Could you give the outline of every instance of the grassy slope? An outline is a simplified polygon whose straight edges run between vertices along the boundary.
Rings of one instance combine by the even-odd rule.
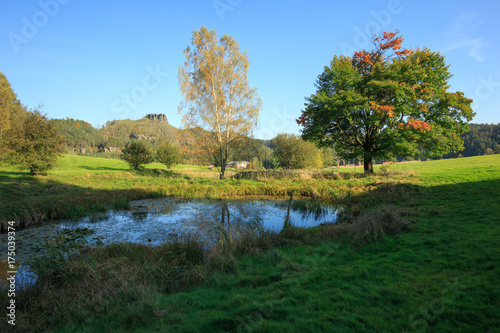
[[[420,174],[411,181],[419,185],[413,197],[417,213],[411,218],[416,221],[414,231],[361,247],[333,242],[328,242],[315,245],[276,248],[256,257],[247,257],[239,262],[237,274],[220,274],[209,277],[203,285],[186,292],[160,296],[157,300],[157,316],[147,320],[147,327],[136,332],[167,331],[219,332],[230,331],[347,331],[495,331],[499,329],[499,247],[500,231],[499,222],[500,202],[498,192],[500,184],[500,156],[492,156],[396,165],[390,169],[412,169]],[[120,315],[116,314],[103,315],[87,323],[83,331],[109,330],[123,325],[133,313],[129,310]]]
[[[412,168],[420,173],[421,186],[425,188],[415,202],[421,213],[416,218],[416,229],[412,232],[358,248],[333,243],[278,249],[258,258],[247,258],[241,262],[239,274],[213,277],[205,286],[187,292],[162,297],[161,305],[168,313],[148,329],[140,332],[168,329],[174,331],[260,331],[431,331],[440,332],[499,331],[500,282],[499,278],[500,200],[498,189],[500,185],[500,156],[428,162],[408,165],[396,165],[392,168]]]
[[[498,330],[499,284],[499,219],[500,155],[449,160],[391,165],[390,170],[410,170],[387,179],[410,184],[412,218],[416,223],[412,232],[363,246],[334,242],[325,242],[314,245],[285,246],[267,251],[258,256],[244,258],[237,264],[237,274],[221,273],[209,276],[202,285],[187,292],[155,295],[149,302],[154,305],[155,313],[144,313],[142,302],[134,301],[123,311],[92,316],[78,329],[84,331],[118,331],[146,325],[137,332],[162,331],[320,331],[336,330],[343,331],[493,331]],[[369,200],[372,183],[383,183],[387,178],[350,178],[335,180],[304,179],[293,182],[274,180],[265,181],[229,180],[218,182],[206,179],[171,178],[149,173],[130,173],[122,162],[70,156],[65,156],[58,168],[45,177],[30,178],[5,168],[0,169],[1,199],[12,202],[24,195],[33,201],[38,197],[55,199],[73,195],[81,199],[104,190],[114,199],[118,190],[141,189],[146,195],[167,193],[208,196],[242,194],[286,194],[292,189],[332,199],[348,194]],[[73,331],[73,324],[67,324],[60,331]]]

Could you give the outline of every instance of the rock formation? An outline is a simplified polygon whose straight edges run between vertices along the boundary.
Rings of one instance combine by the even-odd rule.
[[[166,122],[168,125],[168,121],[166,116],[167,115],[159,113],[161,114],[148,114],[144,117],[152,120],[156,120],[162,122]]]
[[[143,135],[145,134],[135,134],[133,133],[129,135],[130,140],[131,139],[146,140],[150,141],[154,139],[154,137]]]

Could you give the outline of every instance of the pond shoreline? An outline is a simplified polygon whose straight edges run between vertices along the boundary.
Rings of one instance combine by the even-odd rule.
[[[167,197],[155,199],[147,199],[132,201],[128,210],[112,210],[90,217],[83,218],[75,221],[67,221],[57,220],[38,226],[17,231],[18,260],[25,260],[26,255],[24,249],[32,249],[39,253],[46,244],[55,243],[54,238],[63,237],[62,241],[71,242],[77,241],[89,244],[104,244],[110,242],[135,242],[152,245],[175,240],[184,235],[194,233],[212,233],[224,220],[224,216],[219,216],[224,205],[230,214],[223,225],[223,229],[232,224],[233,231],[243,223],[263,222],[262,227],[276,231],[283,227],[286,216],[287,200],[280,200],[261,197],[257,198],[235,199],[188,199]],[[310,199],[295,198],[294,202],[296,206],[292,211],[292,224],[303,227],[314,226],[322,223],[335,222],[337,218],[335,208]],[[322,219],[316,224],[311,221],[327,214],[332,216],[328,219]],[[62,236],[58,233],[69,229],[76,230],[76,234],[67,233]],[[315,216],[311,215],[310,209],[316,209]],[[2,258],[6,252],[2,246],[1,250]],[[3,233],[0,240],[8,236]],[[266,217],[265,213],[273,215]]]

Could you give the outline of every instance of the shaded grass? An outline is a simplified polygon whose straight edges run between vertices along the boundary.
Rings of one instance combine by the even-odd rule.
[[[199,243],[188,240],[157,248],[130,244],[120,244],[102,248],[83,249],[66,260],[48,265],[46,260],[38,266],[39,274],[56,267],[36,288],[20,295],[19,321],[26,330],[85,331],[187,331],[204,332],[249,331],[269,332],[276,331],[495,331],[499,329],[499,252],[500,226],[498,216],[500,205],[497,189],[500,185],[500,160],[498,156],[410,164],[415,170],[397,165],[391,166],[389,175],[332,182],[305,180],[299,182],[300,189],[316,183],[316,191],[324,184],[345,190],[345,195],[323,193],[325,197],[350,203],[347,223],[307,229],[286,228],[279,234],[257,231],[207,254],[201,255]],[[297,184],[284,184],[280,181],[227,180],[211,186],[217,190],[223,188],[250,187],[255,191],[269,185],[299,189]],[[199,180],[198,187],[208,189],[209,183]],[[180,179],[178,184],[191,184],[190,180]]]
[[[154,317],[157,307],[157,295],[179,291],[196,284],[203,278],[203,267],[205,259],[205,254],[200,242],[191,237],[175,242],[154,247],[145,245],[120,243],[96,248],[81,248],[62,252],[50,250],[43,260],[35,260],[30,263],[31,269],[38,277],[36,285],[21,292],[17,299],[18,305],[17,328],[23,331],[44,331],[49,328],[63,324],[67,327],[83,324],[96,315],[109,315],[117,320],[114,325],[124,328],[146,325],[149,318]]]

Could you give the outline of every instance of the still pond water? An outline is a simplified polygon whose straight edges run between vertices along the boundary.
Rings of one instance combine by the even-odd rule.
[[[71,231],[84,230],[78,236],[78,240],[90,244],[104,244],[114,242],[131,242],[155,245],[174,240],[183,235],[196,234],[208,244],[215,242],[224,230],[235,236],[249,228],[261,228],[278,232],[283,228],[287,217],[290,225],[300,227],[311,227],[326,223],[335,223],[337,219],[337,208],[308,200],[293,200],[288,213],[289,200],[270,200],[266,199],[250,200],[217,200],[162,198],[135,201],[131,202],[131,209],[127,211],[111,211],[96,217],[86,218],[76,221],[59,221],[35,228],[18,231],[16,235],[16,262],[21,263],[34,257],[43,256],[43,247],[55,238],[61,239],[61,235],[71,235]],[[6,259],[7,249],[6,235],[0,235],[0,259]],[[3,271],[2,260],[0,260],[0,271]]]

